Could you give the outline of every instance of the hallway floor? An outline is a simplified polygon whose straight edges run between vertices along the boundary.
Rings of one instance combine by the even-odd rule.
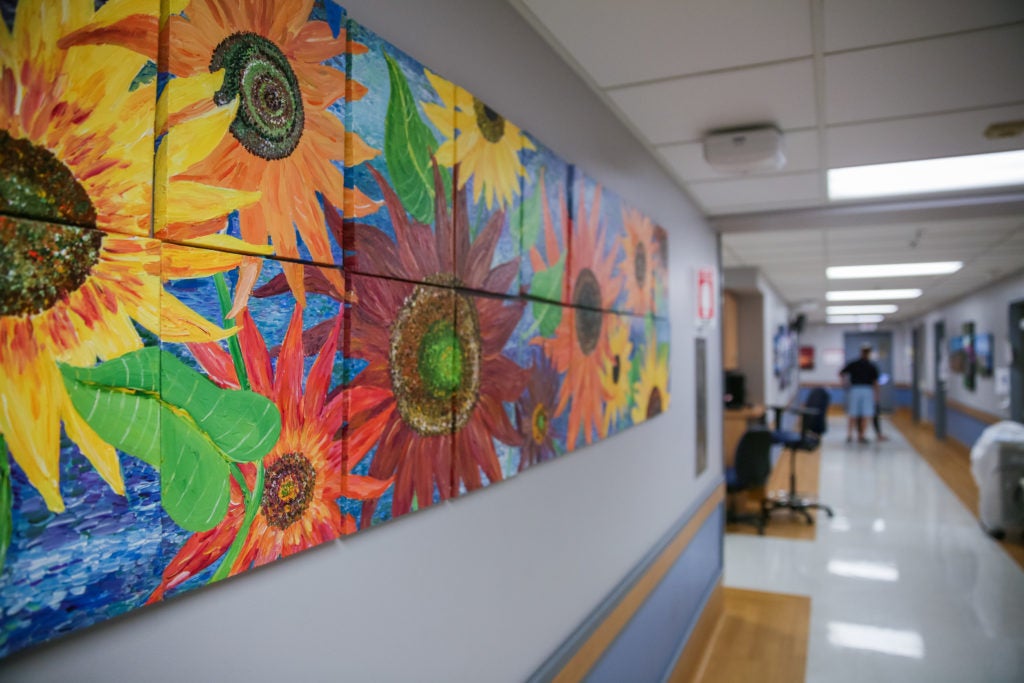
[[[882,425],[890,441],[866,446],[845,444],[845,420],[831,417],[821,457],[820,497],[836,511],[833,520],[820,514],[816,540],[794,540],[737,534],[726,534],[724,585],[730,587],[811,597],[811,617],[806,673],[807,682],[881,681],[963,683],[967,682],[1024,681],[1024,573],[1002,548],[980,530],[978,522],[891,424]]]

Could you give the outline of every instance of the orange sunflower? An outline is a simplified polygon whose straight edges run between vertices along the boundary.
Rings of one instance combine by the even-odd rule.
[[[273,244],[278,257],[299,258],[297,231],[315,262],[334,263],[318,194],[350,216],[364,216],[377,211],[379,204],[356,189],[346,189],[341,166],[360,164],[378,155],[358,135],[348,132],[329,107],[338,99],[361,99],[367,88],[346,78],[344,69],[322,64],[347,52],[365,53],[366,47],[348,40],[343,30],[336,38],[326,22],[308,20],[315,0],[190,0],[182,14],[171,14],[167,25],[169,48],[168,63],[160,66],[175,78],[168,85],[168,93],[182,93],[198,103],[168,118],[169,155],[188,154],[177,134],[177,128],[205,120],[215,112],[233,112],[214,151],[171,177],[184,181],[259,193],[259,200],[239,210],[242,239],[251,245]],[[260,260],[248,259],[243,266],[235,308],[246,300],[258,274]],[[305,301],[301,266],[289,263],[282,267],[299,302]],[[156,234],[167,239],[191,238],[198,231],[194,225],[181,234],[168,227]],[[327,274],[340,290],[343,286],[340,271]],[[212,232],[223,228],[223,221],[200,226]],[[183,199],[168,191],[167,208]],[[167,172],[172,174],[180,167],[167,158]]]
[[[278,442],[262,462],[262,473],[254,465],[241,465],[248,490],[259,490],[259,508],[247,530],[243,527],[246,516],[245,496],[238,482],[232,478],[231,499],[226,517],[213,529],[191,535],[163,572],[162,581],[148,601],[158,601],[165,593],[209,567],[224,556],[241,531],[246,535],[227,575],[233,575],[357,531],[354,518],[341,512],[338,500],[341,496],[362,501],[378,498],[392,482],[352,474],[343,470],[343,440],[336,438],[343,425],[345,394],[329,392],[343,316],[339,312],[316,357],[303,385],[304,363],[302,309],[296,306],[273,370],[270,352],[247,308],[241,313],[238,337],[251,389],[275,402],[282,416],[282,429]],[[217,344],[190,344],[190,348],[216,385],[237,390],[240,384],[229,354]]]
[[[659,251],[655,238],[655,229],[652,220],[636,209],[623,208],[622,217],[625,233],[620,240],[623,251],[624,281],[626,294],[625,307],[627,311],[639,315],[644,315],[653,309],[653,281],[655,266],[655,260]]]
[[[12,30],[0,20],[0,209],[46,222],[0,216],[0,369],[0,430],[12,455],[53,512],[63,511],[59,471],[61,426],[115,492],[125,493],[117,453],[88,427],[71,405],[56,363],[86,366],[143,347],[133,321],[167,341],[211,341],[227,336],[162,289],[161,281],[237,268],[240,257],[225,252],[183,256],[161,269],[161,244],[129,234],[148,234],[152,172],[152,115],[155,85],[130,88],[147,61],[122,47],[99,45],[61,49],[60,36],[91,22],[112,20],[131,3],[111,3],[95,13],[92,0],[53,2],[27,0],[18,4]]]
[[[603,416],[604,404],[613,397],[602,381],[605,369],[613,366],[614,358],[606,325],[607,315],[601,311],[608,310],[619,292],[621,278],[615,271],[615,254],[605,253],[604,226],[600,223],[601,207],[601,188],[597,185],[590,207],[581,191],[572,237],[570,266],[567,270],[572,306],[565,308],[554,338],[534,340],[543,347],[559,373],[566,373],[560,391],[557,412],[561,413],[572,399],[568,420],[568,448],[574,451],[581,429],[586,444],[606,436]]]

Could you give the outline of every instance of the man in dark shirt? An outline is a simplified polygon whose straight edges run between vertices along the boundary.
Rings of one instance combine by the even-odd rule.
[[[847,363],[839,373],[847,388],[847,402],[848,424],[847,442],[851,442],[854,425],[856,426],[859,443],[869,443],[864,434],[866,418],[874,416],[875,406],[879,399],[878,381],[879,373],[877,368],[870,360],[872,349],[871,344],[862,344],[860,358]]]

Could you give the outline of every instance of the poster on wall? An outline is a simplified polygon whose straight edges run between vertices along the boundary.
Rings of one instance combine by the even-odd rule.
[[[706,372],[707,347],[705,338],[696,338],[695,356],[696,420],[696,476],[702,475],[707,466],[707,402]]]
[[[696,295],[697,327],[701,329],[713,326],[716,315],[716,308],[717,288],[715,280],[715,269],[709,265],[696,269]]]
[[[962,330],[962,343],[964,359],[964,385],[967,390],[974,391],[976,387],[977,366],[975,354],[975,324],[972,322],[963,323]]]
[[[815,346],[799,346],[798,363],[799,370],[813,370],[815,366]]]
[[[948,364],[950,372],[957,374],[964,374],[966,366],[966,353],[964,347],[964,340],[962,336],[957,335],[950,338],[948,343],[949,357]]]
[[[978,374],[982,377],[992,377],[994,372],[994,336],[990,333],[977,335],[975,342],[975,356]]]

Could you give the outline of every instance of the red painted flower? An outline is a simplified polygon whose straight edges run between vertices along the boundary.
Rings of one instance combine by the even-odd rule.
[[[269,351],[247,308],[240,316],[241,329],[238,334],[251,389],[275,401],[282,418],[282,432],[276,445],[264,459],[259,508],[230,571],[231,576],[356,531],[355,519],[341,513],[337,500],[342,496],[358,500],[377,498],[392,482],[358,476],[342,471],[342,441],[335,438],[343,423],[343,396],[339,393],[330,399],[328,393],[342,319],[339,315],[314,362],[303,387],[302,311],[296,307],[273,371]],[[148,601],[158,601],[164,593],[199,573],[224,556],[242,528],[246,513],[243,491],[236,480],[232,478],[230,507],[224,519],[216,528],[191,536],[164,570],[162,581]],[[239,383],[230,356],[216,343],[188,345],[212,380],[223,388],[239,389]],[[251,492],[260,480],[255,465],[240,465],[248,488]]]
[[[379,479],[396,477],[391,515],[398,516],[412,510],[414,496],[418,507],[431,505],[436,491],[442,500],[457,494],[462,485],[471,490],[482,486],[481,472],[492,482],[503,479],[493,440],[516,446],[521,441],[502,404],[516,401],[525,386],[527,372],[501,353],[524,311],[522,302],[508,304],[500,298],[468,296],[462,289],[506,291],[518,273],[518,258],[490,269],[504,218],[502,210],[494,214],[474,241],[470,242],[465,191],[458,191],[454,213],[447,206],[439,173],[435,167],[435,230],[408,217],[393,189],[370,167],[381,188],[395,234],[394,242],[378,229],[363,225],[345,226],[360,233],[356,242],[364,247],[359,257],[375,272],[403,280],[360,277],[355,285],[358,303],[352,307],[351,346],[345,353],[368,362],[351,388],[350,457],[355,463],[377,445],[368,474]],[[363,523],[372,519],[375,501],[364,504]]]

